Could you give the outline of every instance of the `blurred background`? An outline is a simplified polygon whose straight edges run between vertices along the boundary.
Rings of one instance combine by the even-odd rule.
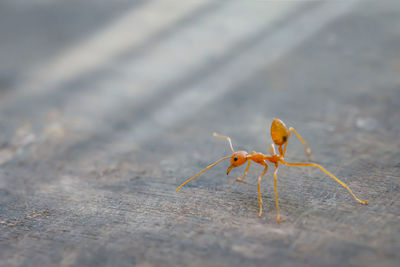
[[[300,1],[212,1],[208,0],[112,1],[22,1],[1,0],[0,8],[0,266],[45,265],[132,265],[147,266],[170,265],[221,266],[270,264],[288,266],[308,266],[312,265],[393,266],[399,265],[400,114],[400,2],[396,0]],[[279,171],[279,194],[283,223],[276,224],[271,167],[263,182],[264,215],[258,219],[257,185],[256,178],[263,169],[254,165],[245,183],[234,182],[243,170],[234,170],[228,178],[225,174],[228,163],[221,163],[175,194],[178,185],[214,161],[230,153],[225,141],[211,137],[213,132],[231,136],[235,149],[268,153],[270,142],[269,126],[275,116],[302,134],[313,152],[312,161],[321,164],[349,185],[359,197],[371,201],[368,207],[357,205],[346,191],[316,169],[282,167]],[[298,162],[307,160],[300,142],[293,137],[288,147],[287,161]]]

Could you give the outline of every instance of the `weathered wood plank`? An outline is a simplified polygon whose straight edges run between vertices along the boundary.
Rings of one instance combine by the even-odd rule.
[[[155,266],[161,265],[222,266],[263,266],[267,265],[296,266],[395,266],[399,265],[400,173],[400,111],[399,48],[400,6],[396,1],[360,1],[353,5],[345,3],[309,3],[296,5],[258,2],[244,5],[230,2],[204,7],[191,20],[185,13],[185,19],[159,36],[138,54],[135,50],[104,65],[92,72],[43,91],[32,91],[17,82],[13,90],[0,91],[0,244],[0,266],[82,265]],[[215,160],[230,153],[226,143],[211,136],[213,131],[232,136],[234,148],[267,152],[271,140],[267,130],[273,117],[279,117],[302,134],[313,151],[312,161],[322,165],[346,182],[359,197],[371,201],[368,206],[358,205],[344,189],[318,170],[280,166],[278,186],[282,223],[277,225],[271,169],[262,182],[264,214],[258,219],[257,184],[255,177],[263,170],[253,165],[245,182],[237,183],[234,179],[244,171],[234,169],[229,177],[225,175],[227,163],[217,166],[184,187],[177,195],[174,191],[179,184]],[[189,51],[186,61],[171,60],[168,69],[157,63],[168,58],[161,53],[171,45],[181,45],[182,53]],[[306,161],[302,144],[293,137],[288,147],[287,161]],[[220,24],[221,43],[227,44],[223,52],[211,37]],[[269,14],[275,7],[276,19],[267,24],[259,17]],[[191,46],[189,36],[197,38],[210,47]],[[241,23],[255,27],[252,32],[240,27]],[[267,39],[276,46],[262,48]],[[209,28],[209,18],[220,23]],[[142,61],[149,69],[137,69]],[[281,56],[274,58],[272,47]],[[302,33],[301,26],[312,25]],[[199,55],[210,58],[204,63]],[[206,85],[213,85],[215,95]],[[321,26],[310,27],[320,20]],[[257,57],[267,59],[264,64]],[[163,76],[169,83],[162,84]],[[155,77],[149,75],[154,69]]]

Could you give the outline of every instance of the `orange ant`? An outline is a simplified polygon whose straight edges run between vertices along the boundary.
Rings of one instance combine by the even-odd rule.
[[[304,145],[306,154],[310,156],[311,152],[303,138],[297,132],[294,128],[287,129],[286,125],[280,120],[274,117],[271,127],[271,136],[273,141],[278,147],[279,154],[276,154],[274,143],[270,145],[270,149],[271,155],[266,155],[253,151],[250,155],[245,151],[234,151],[230,137],[220,135],[216,133],[212,134],[216,137],[225,139],[229,142],[230,148],[233,154],[222,158],[207,167],[191,178],[186,181],[177,188],[176,193],[187,183],[191,181],[207,170],[213,167],[222,161],[230,158],[231,165],[227,170],[227,176],[233,167],[234,168],[242,165],[248,161],[247,167],[246,167],[242,178],[236,178],[237,181],[242,182],[245,178],[249,169],[251,160],[265,167],[262,173],[258,178],[258,191],[259,211],[258,216],[261,216],[262,212],[262,202],[260,186],[262,178],[266,173],[268,169],[268,162],[275,164],[275,169],[273,174],[274,178],[275,198],[277,213],[277,221],[279,224],[280,220],[278,199],[277,186],[277,175],[279,163],[290,166],[308,166],[317,167],[328,175],[349,191],[349,192],[360,204],[367,204],[369,201],[358,199],[349,187],[320,165],[313,163],[289,163],[284,161],[287,145],[292,131]]]

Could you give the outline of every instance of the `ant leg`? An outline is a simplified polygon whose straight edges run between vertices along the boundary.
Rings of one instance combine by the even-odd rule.
[[[275,147],[273,143],[271,143],[270,147],[270,151],[271,155],[276,155],[276,152]]]
[[[243,175],[242,178],[236,178],[236,181],[241,182],[244,180],[247,175],[248,170],[250,166],[251,160],[249,160],[247,166]]]
[[[262,213],[262,206],[261,189],[261,181],[263,177],[264,176],[268,169],[268,165],[265,165],[264,171],[262,173],[259,177],[258,180],[258,191],[259,207],[259,211],[258,216],[261,217]]]
[[[280,161],[282,164],[290,166],[308,166],[317,167],[328,175],[341,185],[348,190],[348,192],[352,195],[355,200],[362,204],[368,204],[368,201],[364,200],[361,200],[355,196],[351,189],[344,183],[337,178],[332,174],[326,170],[326,169],[321,166],[317,164],[311,163],[289,163],[284,161]]]
[[[278,223],[282,220],[280,220],[279,209],[278,197],[277,186],[277,179],[278,165],[276,165],[276,168],[273,175],[274,175],[274,180],[275,196],[276,205],[277,215],[277,221]]]
[[[287,142],[285,144],[283,151],[283,156],[285,156],[287,145],[288,142],[290,137],[290,133],[292,132],[296,133],[295,134],[298,138],[303,144],[305,148],[305,151],[308,157],[310,157],[311,153],[311,151],[304,139],[301,136],[295,129],[291,127],[288,132]]]
[[[248,163],[243,175],[242,178],[236,178],[236,181],[241,182],[246,178],[247,174],[248,171],[250,166],[251,161],[252,160],[248,159]],[[251,154],[252,155],[256,153],[254,150]]]

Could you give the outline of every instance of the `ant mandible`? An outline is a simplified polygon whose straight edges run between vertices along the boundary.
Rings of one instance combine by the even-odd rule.
[[[216,133],[212,134],[216,137],[225,139],[229,142],[230,148],[233,154],[230,156],[223,157],[180,185],[176,190],[177,193],[186,183],[191,181],[207,170],[213,167],[222,161],[230,158],[231,165],[227,170],[227,176],[233,167],[234,168],[242,165],[247,162],[248,162],[243,175],[242,178],[236,178],[237,181],[242,182],[245,178],[249,169],[251,161],[252,161],[265,167],[262,173],[258,178],[258,191],[259,211],[258,216],[261,216],[262,212],[261,181],[268,169],[267,161],[275,165],[275,169],[273,174],[274,178],[275,198],[277,213],[277,221],[279,224],[280,220],[278,199],[277,184],[277,175],[279,163],[290,166],[308,166],[317,167],[328,175],[349,191],[349,192],[360,204],[367,204],[369,201],[358,199],[349,187],[320,165],[313,163],[289,163],[284,160],[287,146],[291,132],[295,134],[304,145],[306,154],[310,156],[311,152],[303,138],[297,132],[294,128],[287,129],[286,125],[280,120],[274,117],[271,127],[271,136],[273,141],[278,147],[279,154],[276,153],[274,144],[271,143],[270,148],[271,155],[266,155],[253,151],[250,155],[245,151],[234,151],[230,137],[220,135]]]

